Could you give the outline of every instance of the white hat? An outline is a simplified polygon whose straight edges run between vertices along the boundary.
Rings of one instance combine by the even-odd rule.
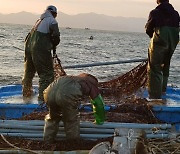
[[[53,12],[57,13],[57,8],[55,6],[51,5],[47,6],[46,10],[51,10],[49,11]]]

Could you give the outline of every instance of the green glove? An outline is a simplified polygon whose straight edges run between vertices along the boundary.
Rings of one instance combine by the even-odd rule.
[[[102,96],[99,94],[96,98],[92,100],[91,98],[91,102],[93,106],[93,111],[95,118],[95,123],[101,125],[104,123],[105,119],[105,115],[104,102]]]

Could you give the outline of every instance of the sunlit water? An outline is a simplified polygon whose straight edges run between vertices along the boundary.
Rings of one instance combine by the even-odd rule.
[[[149,43],[149,37],[144,33],[121,32],[107,31],[96,30],[74,29],[70,29],[60,28],[61,36],[61,41],[57,48],[57,52],[58,56],[61,60],[62,66],[67,66],[71,65],[80,64],[100,62],[108,62],[120,60],[126,60],[142,58],[147,58],[147,50]],[[32,26],[24,25],[0,24],[0,86],[20,83],[23,75],[24,67],[23,60],[24,62],[24,51],[22,51],[24,48],[24,39]],[[128,71],[134,67],[138,65],[138,63],[130,63],[128,64],[118,64],[114,65],[93,67],[78,69],[66,69],[67,74],[71,75],[75,75],[83,72],[90,73],[94,75],[101,81],[106,81],[116,77]],[[179,43],[172,58],[169,81],[169,85],[172,85],[180,87],[180,65],[179,61],[180,57],[180,45]],[[33,82],[36,84],[38,83],[38,77],[36,76]],[[95,39],[91,40],[88,38],[92,35]],[[15,98],[18,100],[19,98]]]
[[[37,99],[37,95],[33,96],[31,99],[27,100],[23,100],[23,99],[22,95],[14,95],[16,96],[11,96],[4,98],[0,99],[1,102],[3,103],[18,104],[37,104],[38,103]]]

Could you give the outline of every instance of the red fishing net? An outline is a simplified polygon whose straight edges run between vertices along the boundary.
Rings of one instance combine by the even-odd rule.
[[[105,99],[110,101],[111,99],[118,99],[118,101],[124,97],[128,96],[135,93],[138,90],[142,87],[145,87],[147,79],[147,68],[146,70],[147,65],[147,61],[143,61],[137,66],[131,70],[124,74],[119,76],[114,79],[104,82],[99,82],[99,87],[101,91],[101,93]],[[57,59],[54,64],[55,76],[55,78],[59,78],[57,77],[62,76],[66,75],[66,74],[61,65],[60,60],[58,63]],[[113,101],[115,100],[111,100]]]
[[[65,76],[66,74],[66,73],[63,68],[62,68],[60,59],[56,56],[56,57],[53,58],[54,66],[54,78],[56,79],[61,76]]]
[[[126,73],[116,78],[105,82],[101,82],[99,83],[99,87],[101,90],[101,92],[105,99],[109,100],[113,100],[112,99],[120,101],[120,100],[130,96],[130,95],[134,94],[140,89],[141,89],[146,86],[147,76],[147,68],[146,70],[147,65],[147,61],[144,61],[134,68]]]

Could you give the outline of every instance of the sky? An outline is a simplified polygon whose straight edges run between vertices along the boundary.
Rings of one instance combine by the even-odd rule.
[[[29,12],[37,14],[41,14],[45,9],[48,5],[54,5],[57,7],[58,11],[60,11],[69,15],[73,15],[81,13],[86,13],[93,12],[99,14],[103,14],[111,16],[133,17],[138,17],[147,18],[149,14],[149,12],[157,6],[156,1],[157,0],[0,0],[0,13],[5,14],[15,13],[23,11]],[[179,13],[180,13],[180,0],[170,0],[170,2]]]

